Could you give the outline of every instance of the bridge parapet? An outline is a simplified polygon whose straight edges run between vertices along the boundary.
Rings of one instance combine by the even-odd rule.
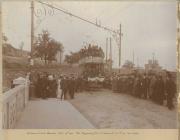
[[[11,129],[15,127],[17,121],[20,117],[21,113],[24,109],[28,102],[29,98],[29,84],[30,84],[29,80],[29,76],[27,76],[25,82],[21,84],[16,86],[16,87],[11,89],[4,93],[3,92],[2,103],[2,128],[5,129]]]

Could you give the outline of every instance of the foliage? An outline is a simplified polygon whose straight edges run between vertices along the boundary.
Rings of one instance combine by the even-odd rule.
[[[70,55],[66,55],[65,57],[65,61],[70,64],[72,64],[78,62],[80,58],[79,55],[79,53],[78,52],[74,52],[74,54],[72,51]]]
[[[81,59],[85,58],[86,57],[92,56],[93,57],[99,57],[104,58],[104,53],[101,47],[96,46],[98,45],[91,45],[90,43],[88,47],[86,47],[86,46],[78,51],[79,52],[71,52],[70,55],[66,55],[65,58],[65,62],[69,63],[70,64],[76,63]]]
[[[62,52],[63,50],[63,45],[59,42],[51,38],[49,32],[44,30],[43,30],[41,34],[40,33],[34,45],[35,47],[35,52],[33,54],[34,57],[39,57],[43,60],[45,60],[45,63],[50,62],[53,60],[55,60],[55,57],[58,51]]]
[[[133,68],[134,66],[133,62],[132,62],[128,60],[126,60],[123,66],[125,68]]]

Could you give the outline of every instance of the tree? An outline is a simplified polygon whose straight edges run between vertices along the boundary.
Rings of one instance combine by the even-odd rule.
[[[53,61],[51,60],[55,60],[55,57],[58,51],[63,51],[63,45],[59,42],[58,42],[51,38],[49,32],[44,30],[43,30],[41,34],[40,33],[37,39],[35,45],[34,43],[35,49],[35,53],[33,54],[35,57],[39,57],[43,60],[45,60],[45,64],[48,64],[46,63]]]
[[[76,52],[70,52],[70,54],[65,56],[65,62],[72,64],[74,63],[78,63],[78,61],[86,57],[92,56],[93,57],[99,57],[104,58],[104,53],[101,47],[96,46],[92,45],[89,44],[88,48],[85,47]]]
[[[133,62],[132,62],[128,60],[127,59],[122,67],[126,68],[130,68],[130,69],[134,67],[134,66]]]
[[[80,56],[79,52],[70,52],[70,55],[66,55],[65,58],[65,62],[69,63],[70,64],[76,63],[80,60]]]
[[[66,62],[70,64],[72,64],[72,59],[70,55],[65,55],[65,62]]]

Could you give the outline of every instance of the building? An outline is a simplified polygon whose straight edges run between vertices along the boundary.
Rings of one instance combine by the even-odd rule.
[[[55,58],[57,63],[60,64],[62,64],[63,60],[63,51],[57,51]]]
[[[158,72],[162,71],[162,67],[159,65],[158,60],[148,60],[148,62],[149,63],[145,64],[145,71],[154,71]]]

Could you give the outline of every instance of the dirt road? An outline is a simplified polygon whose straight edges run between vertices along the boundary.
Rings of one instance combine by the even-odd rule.
[[[104,90],[99,92],[95,92],[77,93],[75,98],[74,100],[70,100],[70,103],[74,105],[96,128],[123,128],[142,129],[146,128],[148,129],[165,128],[163,129],[170,128],[177,128],[177,114],[176,109],[172,110],[168,110],[168,108],[164,106],[157,105],[153,102],[142,99],[139,99],[132,96],[118,93],[113,93],[110,91]]]

